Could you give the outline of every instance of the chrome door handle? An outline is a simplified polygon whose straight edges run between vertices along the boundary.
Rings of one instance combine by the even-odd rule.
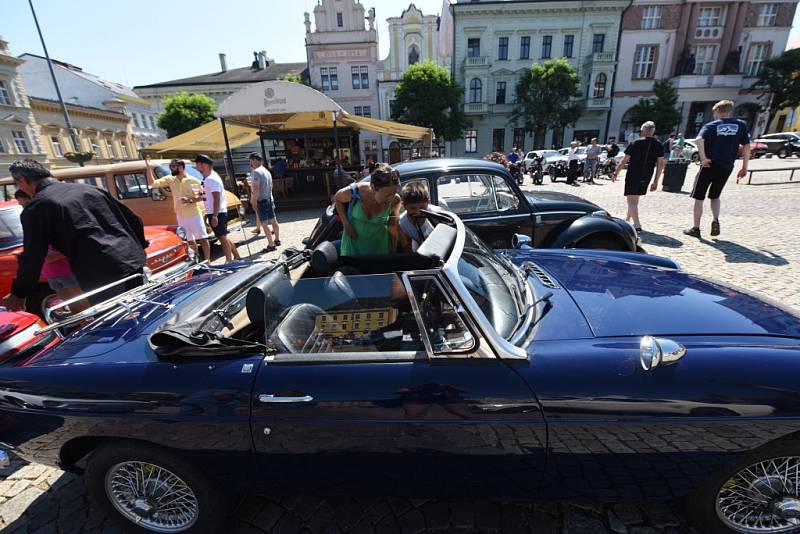
[[[265,403],[288,403],[311,402],[313,399],[313,397],[309,395],[301,396],[277,396],[270,394],[261,394],[258,398],[260,402]]]

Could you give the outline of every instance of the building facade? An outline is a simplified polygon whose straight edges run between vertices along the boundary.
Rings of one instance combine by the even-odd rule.
[[[349,113],[361,116],[378,118],[378,34],[375,25],[375,11],[373,7],[367,12],[362,4],[354,0],[321,0],[313,10],[314,26],[312,31],[311,15],[305,12],[306,49],[309,75],[312,85],[322,91]],[[374,133],[363,131],[359,136],[361,162],[366,163],[369,159],[381,161],[380,136]]]
[[[631,110],[640,99],[652,96],[653,81],[670,77],[678,92],[682,118],[677,131],[693,137],[702,125],[712,119],[711,106],[720,99],[731,99],[736,103],[735,114],[747,121],[755,134],[765,133],[767,114],[759,112],[759,94],[749,91],[764,61],[783,52],[786,46],[798,0],[762,1],[667,0],[634,0],[623,16],[618,68],[614,86],[613,105],[609,129],[612,134],[628,141],[638,135],[639,126],[631,122]],[[669,135],[667,131],[657,131],[657,135]]]
[[[42,136],[43,147],[54,167],[75,166],[63,156],[70,152],[92,152],[94,156],[89,164],[99,164],[138,158],[138,149],[165,138],[164,133],[148,122],[139,122],[154,117],[149,104],[137,96],[130,88],[83,71],[80,67],[56,60],[52,61],[54,72],[63,98],[74,126],[78,131],[79,146],[74,146],[59,106],[57,93],[45,57],[27,53],[20,56],[24,61],[20,68],[20,73]]]
[[[616,64],[616,53],[621,17],[629,2],[625,0],[563,1],[476,1],[451,5],[454,33],[452,72],[457,83],[464,87],[464,110],[474,125],[466,131],[464,140],[452,143],[451,154],[458,156],[480,157],[493,150],[508,152],[514,145],[526,150],[555,146],[559,148],[573,139],[587,141],[592,137],[605,138],[608,114],[611,108],[611,84]],[[566,57],[579,75],[586,111],[577,123],[563,131],[551,130],[534,135],[511,122],[516,83],[522,73],[535,63],[558,57]]]
[[[412,3],[397,17],[388,18],[388,37],[390,48],[387,58],[379,62],[377,76],[379,107],[379,119],[392,120],[392,110],[396,86],[406,69],[417,62],[429,61],[441,66],[449,67],[449,59],[440,53],[439,42],[439,15],[426,15]],[[400,140],[382,135],[380,143],[385,160],[391,163],[398,161],[403,157]],[[416,155],[428,155],[425,151],[428,147],[419,146]]]
[[[0,176],[7,176],[9,164],[15,160],[25,158],[35,159],[43,163],[47,162],[41,139],[24,85],[18,71],[24,60],[13,56],[9,50],[7,42],[0,37]]]

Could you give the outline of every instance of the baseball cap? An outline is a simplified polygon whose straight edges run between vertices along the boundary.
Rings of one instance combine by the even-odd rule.
[[[213,165],[213,161],[208,155],[204,154],[198,154],[195,159],[195,163],[204,163]]]
[[[249,159],[256,159],[260,161],[263,160],[262,155],[257,152],[253,152],[249,154]]]

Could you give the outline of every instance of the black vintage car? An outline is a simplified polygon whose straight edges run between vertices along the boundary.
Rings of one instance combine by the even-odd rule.
[[[599,206],[574,195],[551,191],[522,191],[507,169],[501,165],[490,161],[469,159],[429,159],[398,164],[394,167],[400,174],[401,182],[424,181],[430,190],[432,203],[458,215],[468,227],[494,248],[509,248],[516,233],[531,236],[533,246],[543,248],[598,248],[636,252],[638,237],[632,225],[621,219],[611,216]],[[311,235],[304,240],[306,247],[312,250],[323,241],[334,241],[343,231],[333,206],[329,206],[317,223]]]

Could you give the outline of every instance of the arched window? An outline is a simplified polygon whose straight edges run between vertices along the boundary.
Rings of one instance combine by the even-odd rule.
[[[410,50],[408,56],[408,65],[412,65],[418,62],[419,60],[419,53],[418,49],[416,45],[411,45]]]
[[[478,103],[482,102],[482,85],[481,80],[477,78],[473,78],[470,82],[469,89],[469,103]]]
[[[605,73],[600,73],[595,77],[594,94],[594,98],[601,98],[605,97],[606,87],[606,83],[607,79]]]

